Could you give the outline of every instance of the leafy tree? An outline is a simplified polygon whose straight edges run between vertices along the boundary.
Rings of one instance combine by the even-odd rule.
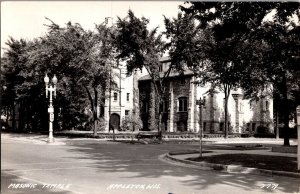
[[[7,41],[8,49],[4,52],[3,69],[3,73],[5,84],[6,89],[3,96],[6,100],[2,102],[11,109],[12,115],[12,127],[16,129],[16,114],[15,110],[17,105],[19,106],[19,124],[18,128],[22,128],[26,129],[31,130],[38,128],[42,128],[44,126],[38,126],[36,120],[43,120],[45,115],[40,112],[40,107],[46,106],[45,105],[44,101],[39,100],[42,91],[38,89],[42,86],[36,83],[39,83],[38,73],[28,62],[30,57],[28,53],[30,49],[38,45],[38,40],[28,41],[22,40],[16,40],[12,38]]]
[[[13,119],[12,126],[14,128],[16,127],[15,116],[15,106],[17,99],[16,93],[17,91],[16,85],[17,85],[22,82],[23,78],[22,77],[19,73],[22,69],[22,63],[23,65],[26,61],[26,57],[24,55],[25,52],[28,44],[24,39],[18,40],[16,40],[12,38],[11,38],[5,43],[8,45],[8,49],[6,50],[2,59],[2,65],[1,69],[3,73],[3,76],[1,76],[1,85],[6,88],[4,89],[2,95],[2,109],[4,106],[7,110],[7,112],[13,112],[12,119]]]
[[[166,89],[163,84],[168,76],[171,70],[171,65],[166,72],[162,74],[159,72],[160,60],[163,54],[164,50],[164,43],[161,38],[162,34],[157,34],[157,28],[152,30],[148,30],[147,25],[149,22],[149,20],[143,17],[141,19],[137,18],[131,10],[128,11],[128,16],[123,19],[118,18],[117,25],[117,32],[115,38],[115,43],[118,53],[118,58],[126,61],[128,73],[130,74],[136,69],[141,69],[144,67],[147,71],[151,79],[152,85],[154,89],[155,95],[157,100],[155,106],[155,115],[159,115],[156,119],[155,123],[159,133],[161,135],[160,123],[161,119],[161,113],[159,107],[162,102],[163,97]]]
[[[247,76],[246,72],[246,65],[250,65],[246,61],[252,57],[253,53],[245,44],[251,44],[251,37],[255,36],[265,22],[266,16],[276,9],[275,18],[283,23],[288,21],[290,15],[297,10],[298,3],[291,4],[274,2],[272,3],[260,2],[192,2],[186,7],[181,6],[181,10],[187,15],[191,14],[198,22],[197,25],[201,30],[190,38],[187,38],[185,45],[195,45],[189,54],[184,53],[182,50],[178,50],[176,55],[183,54],[184,57],[177,59],[180,62],[186,62],[188,66],[195,67],[200,78],[200,82],[211,82],[213,87],[218,87],[224,90],[225,96],[225,118],[227,113],[227,102],[230,94],[230,90],[238,86],[241,86],[241,82],[253,81],[257,84],[267,82],[254,80],[251,76]],[[251,94],[258,94],[262,87],[252,88]],[[205,37],[203,41],[199,41],[199,34]],[[229,131],[225,128],[225,138]],[[196,61],[191,63],[190,61]],[[228,127],[227,123],[225,127]]]
[[[48,32],[45,36],[28,43],[20,53],[19,45],[26,44],[22,42],[12,42],[9,51],[5,53],[7,56],[6,81],[10,83],[15,88],[14,93],[18,99],[29,99],[25,102],[31,106],[40,101],[45,103],[45,92],[43,78],[46,73],[52,75],[56,74],[59,80],[57,87],[58,99],[53,103],[56,109],[60,108],[59,112],[63,115],[63,120],[64,128],[77,127],[83,120],[87,120],[84,109],[90,108],[92,115],[90,121],[94,123],[94,136],[97,132],[98,113],[97,105],[102,103],[105,98],[105,93],[107,86],[107,81],[112,74],[109,72],[110,67],[109,60],[111,56],[112,46],[109,34],[110,30],[104,25],[100,25],[96,26],[96,34],[90,31],[86,31],[78,24],[67,23],[65,28],[60,27],[48,18],[51,23],[48,27]],[[13,76],[11,80],[8,79],[11,71]],[[13,82],[12,80],[18,80],[18,83]],[[16,66],[11,64],[16,64],[21,67]],[[15,63],[16,60],[21,62]],[[58,113],[58,110],[54,112]]]
[[[73,107],[76,108],[81,107],[81,111],[88,106],[91,110],[92,114],[92,118],[91,120],[94,124],[94,135],[97,135],[97,128],[98,114],[97,109],[99,101],[103,104],[103,101],[99,100],[105,98],[105,93],[110,75],[110,66],[109,61],[111,56],[111,52],[113,48],[109,39],[110,37],[110,30],[103,25],[96,26],[97,33],[95,34],[90,31],[86,31],[78,24],[73,25],[70,21],[65,28],[61,28],[53,22],[49,27],[49,32],[47,36],[44,40],[44,49],[50,51],[52,57],[50,61],[51,67],[51,71],[64,76],[60,83],[59,92],[63,94],[64,97],[71,97],[67,101],[78,103]],[[88,105],[86,99],[90,100]]]
[[[274,93],[275,103],[275,109],[277,112],[278,110],[284,124],[284,145],[289,145],[289,120],[294,117],[296,106],[300,103],[299,94],[299,85],[300,81],[299,76],[300,71],[299,67],[300,35],[300,25],[299,20],[293,20],[289,21],[276,15],[274,19],[275,20],[264,23],[261,27],[246,45],[244,50],[251,50],[252,54],[245,57],[244,63],[248,63],[246,71],[248,76],[242,83],[248,96],[257,96],[257,88],[264,88],[266,84],[272,84]],[[287,4],[286,6],[287,10],[294,10],[298,7],[297,11],[299,15],[300,4]],[[252,80],[250,82],[246,80]]]

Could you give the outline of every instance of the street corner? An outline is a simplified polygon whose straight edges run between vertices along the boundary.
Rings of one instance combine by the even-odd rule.
[[[206,170],[210,170],[219,171],[223,172],[237,174],[235,173],[244,174],[251,174],[255,175],[272,176],[270,177],[277,176],[281,176],[295,178],[300,178],[300,173],[283,171],[276,170],[262,169],[255,167],[249,167],[241,165],[229,164],[222,164],[221,162],[218,164],[205,161],[194,161],[189,158],[198,157],[198,154],[184,153],[174,155],[169,153],[165,153],[167,154],[160,155],[159,158],[161,160],[172,164],[181,166],[185,167],[189,167],[197,169]],[[218,154],[221,155],[223,154]]]

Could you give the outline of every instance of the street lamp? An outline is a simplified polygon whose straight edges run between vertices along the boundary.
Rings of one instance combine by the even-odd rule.
[[[200,99],[196,101],[196,104],[199,105],[199,139],[200,143],[199,141],[200,145],[200,159],[202,156],[202,138],[203,134],[202,136],[203,132],[203,116],[202,114],[203,106],[205,106],[206,100],[205,95],[202,100],[201,96]]]
[[[57,79],[55,75],[54,76],[52,79],[53,86],[51,83],[49,85],[49,78],[46,73],[46,77],[45,75],[44,80],[46,87],[46,98],[48,98],[48,91],[50,95],[50,104],[48,109],[49,117],[49,134],[48,141],[49,143],[54,142],[53,133],[53,127],[54,115],[53,98],[53,93],[55,98],[56,96],[56,85],[58,80]]]

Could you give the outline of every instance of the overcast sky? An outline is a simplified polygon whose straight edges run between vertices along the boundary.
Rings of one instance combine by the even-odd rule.
[[[105,17],[113,17],[115,22],[118,15],[121,19],[126,16],[129,9],[133,11],[137,17],[143,16],[150,19],[149,27],[152,28],[159,26],[162,31],[164,28],[163,19],[163,15],[170,17],[176,17],[179,10],[178,8],[179,4],[183,5],[184,1],[100,1],[51,1],[1,1],[1,54],[3,54],[3,48],[6,48],[5,42],[7,41],[10,36],[16,39],[24,38],[25,39],[30,40],[37,37],[42,36],[47,32],[47,27],[42,24],[50,24],[44,17],[48,17],[56,23],[62,26],[69,21],[73,23],[80,23],[84,29],[88,29],[93,30],[95,25],[104,22]]]

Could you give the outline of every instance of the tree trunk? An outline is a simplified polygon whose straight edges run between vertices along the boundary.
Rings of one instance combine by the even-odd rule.
[[[160,110],[162,101],[160,100],[162,99],[158,99],[155,104],[156,108],[156,115],[158,115],[158,117],[156,117],[156,121],[158,130],[158,139],[161,140],[162,138],[161,122],[162,116],[162,111]],[[159,96],[156,97],[160,98]]]
[[[283,119],[284,127],[283,131],[284,137],[284,146],[290,146],[289,139],[289,111],[288,100],[287,91],[286,78],[286,74],[284,74],[282,82],[282,91],[281,93],[283,97],[282,102],[283,103],[282,107]]]
[[[230,88],[229,86],[225,86],[224,88],[225,98],[224,108],[225,116],[225,138],[228,138],[228,103],[230,92]]]
[[[96,136],[97,134],[97,130],[95,120],[96,122],[95,115],[95,110],[96,112],[95,108],[95,104],[91,94],[88,88],[86,86],[85,88],[88,95],[89,100],[90,100],[92,112],[93,126],[93,135]],[[97,117],[97,112],[96,114],[96,119]],[[96,97],[96,92],[95,95]]]
[[[225,93],[225,106],[224,104],[225,108],[224,106],[225,112],[225,138],[228,138],[228,97]]]
[[[162,135],[161,122],[162,118],[162,114],[161,110],[159,114],[158,125],[158,139],[161,140],[162,140]]]
[[[16,118],[15,109],[15,103],[13,103],[12,110],[12,120],[13,118],[12,123],[12,129],[15,130],[16,130],[16,120],[15,116]]]
[[[94,90],[94,95],[95,95],[94,99],[93,114],[93,133],[94,137],[97,136],[97,112],[98,100],[97,102],[98,97],[98,93],[95,87]]]
[[[276,116],[276,128],[275,126],[276,139],[279,139],[279,118],[278,109],[276,109],[276,114],[275,112]]]

